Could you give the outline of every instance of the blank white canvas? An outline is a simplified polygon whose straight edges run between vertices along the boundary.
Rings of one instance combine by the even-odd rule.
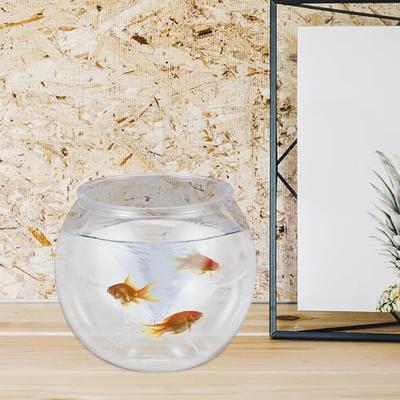
[[[298,282],[298,306],[300,310],[351,311],[375,311],[380,295],[389,285],[400,281],[396,273],[380,253],[380,244],[370,237],[375,234],[376,222],[367,213],[373,211],[378,198],[369,183],[377,181],[372,170],[378,171],[382,176],[386,176],[375,151],[380,150],[390,157],[400,154],[400,27],[305,27],[299,29],[298,36]]]

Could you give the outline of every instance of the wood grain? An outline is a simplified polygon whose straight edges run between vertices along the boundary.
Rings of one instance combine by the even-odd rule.
[[[277,307],[278,330],[291,330],[295,331],[327,328],[353,326],[358,325],[381,324],[395,322],[395,318],[388,313],[372,312],[329,312],[307,311],[297,311],[296,305],[292,304],[279,304]],[[400,332],[399,328],[393,327],[366,329],[365,331],[372,332],[396,332]]]
[[[391,343],[349,343],[327,342],[272,341],[267,338],[267,304],[254,304],[242,328],[225,352],[216,359],[198,368],[178,373],[153,374],[131,372],[111,366],[100,360],[84,349],[71,333],[64,321],[58,305],[54,304],[0,304],[0,399],[15,400],[123,400],[127,399],[164,400],[180,399],[231,400],[247,399],[252,396],[256,399],[302,400],[307,399],[396,399],[400,398],[399,365],[400,345]],[[286,314],[295,313],[294,306],[286,305],[282,309]],[[304,318],[297,314],[299,322]],[[311,322],[309,317],[306,323],[310,326]]]

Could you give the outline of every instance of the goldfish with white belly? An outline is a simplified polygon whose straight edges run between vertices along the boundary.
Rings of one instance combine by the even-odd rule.
[[[182,257],[173,257],[174,260],[177,261],[176,270],[177,271],[185,269],[198,274],[204,274],[208,272],[213,272],[221,268],[221,266],[219,263],[212,259],[199,253],[199,252],[195,250],[191,252],[186,256]]]

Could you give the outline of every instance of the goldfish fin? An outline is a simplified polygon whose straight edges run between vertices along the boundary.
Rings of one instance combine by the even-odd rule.
[[[154,339],[158,339],[161,335],[165,333],[164,330],[159,330],[151,329],[152,328],[148,329],[143,332],[144,334],[145,335],[150,336]]]
[[[137,289],[133,284],[131,281],[130,276],[129,274],[124,281],[123,283],[131,288],[135,290],[137,290]]]
[[[176,263],[175,271],[178,271],[185,268],[187,264],[188,261],[186,257],[173,256],[172,258]]]
[[[143,333],[148,336],[151,336],[156,339],[157,338],[159,338],[164,332],[165,334],[165,326],[163,323],[155,324],[145,324],[142,323],[140,324],[147,328],[147,329],[144,330]]]
[[[179,263],[184,264],[186,264],[190,262],[193,257],[197,257],[202,255],[197,251],[196,249],[192,250],[185,256],[172,256],[172,259]]]
[[[149,292],[151,288],[155,285],[159,283],[159,281],[154,281],[142,288],[136,292],[136,297],[139,299],[141,299],[152,302],[156,302],[160,300],[156,298],[152,297]]]
[[[186,259],[184,258],[186,257],[179,256],[173,256],[171,257],[174,261],[181,262]]]
[[[206,273],[206,271],[204,270],[199,270],[201,271],[197,272],[198,275],[202,275]]]
[[[155,330],[163,330],[165,328],[165,324],[162,322],[163,323],[153,324],[147,324],[141,323],[142,326],[147,328],[151,328]]]
[[[140,299],[132,298],[131,298],[128,300],[121,301],[121,305],[125,308],[131,307],[130,306],[134,303],[140,303]]]
[[[175,271],[179,271],[183,269],[187,268],[187,266],[185,262],[183,261],[180,262],[180,263],[176,265],[175,270]]]

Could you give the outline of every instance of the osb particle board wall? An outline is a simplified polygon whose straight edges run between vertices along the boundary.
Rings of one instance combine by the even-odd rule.
[[[135,0],[34,0],[28,1],[15,0],[0,2],[0,185],[0,299],[42,300],[56,298],[54,283],[54,247],[60,226],[75,197],[75,190],[82,181],[101,176],[144,171],[174,171],[208,175],[226,180],[234,185],[237,199],[250,224],[258,255],[258,275],[254,300],[267,300],[268,136],[269,89],[268,72],[268,2],[261,0]],[[287,30],[288,24],[330,24],[355,23],[347,17],[297,10],[284,12],[281,21],[280,60],[284,67],[280,72],[279,127],[280,149],[284,150],[296,135],[295,90],[296,43],[294,30]],[[279,300],[294,300],[296,296],[296,204],[284,189],[280,187],[279,200]],[[283,164],[283,171],[295,185],[295,153]],[[374,6],[374,11],[385,11],[385,6]]]
[[[0,92],[1,105],[0,168],[1,190],[0,251],[0,296],[5,299],[55,299],[54,276],[54,247],[60,226],[75,197],[75,189],[83,181],[100,176],[143,171],[177,171],[208,175],[230,181],[235,186],[236,196],[251,225],[259,253],[258,280],[255,299],[264,299],[266,288],[266,217],[267,192],[266,179],[268,159],[266,138],[268,91],[267,3],[263,1],[235,1],[131,0],[114,1],[54,0],[16,1],[1,1],[0,14]]]

